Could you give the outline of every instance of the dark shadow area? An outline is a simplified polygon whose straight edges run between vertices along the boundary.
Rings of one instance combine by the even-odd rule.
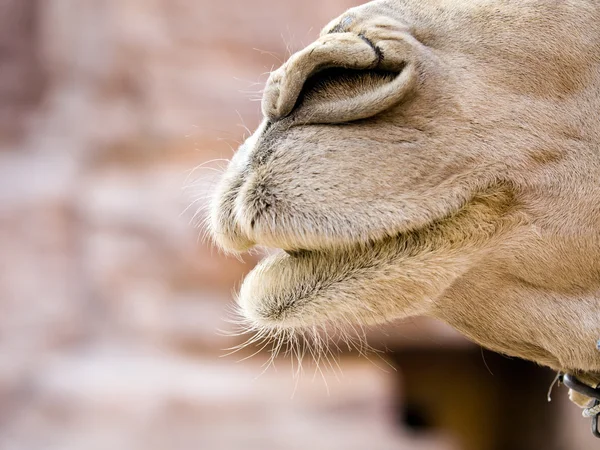
[[[474,349],[439,349],[396,350],[391,356],[400,369],[398,378],[404,398],[399,399],[397,417],[402,426],[417,432],[436,430],[451,433],[465,450],[558,450],[556,433],[558,409],[547,402],[547,391],[555,375],[549,370],[519,359],[512,359],[486,350]]]

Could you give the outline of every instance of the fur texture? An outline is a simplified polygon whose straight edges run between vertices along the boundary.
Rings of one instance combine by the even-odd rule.
[[[234,156],[213,199],[210,228],[217,244],[234,253],[260,244],[285,250],[263,261],[245,280],[238,299],[242,312],[257,330],[295,330],[345,323],[370,324],[421,314],[440,318],[483,346],[568,372],[600,374],[600,352],[595,348],[600,335],[600,5],[597,1],[485,0],[378,0],[348,11],[325,27],[320,38],[271,74],[263,97],[264,122]]]

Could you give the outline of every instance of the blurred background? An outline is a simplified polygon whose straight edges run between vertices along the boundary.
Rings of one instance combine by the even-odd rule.
[[[244,137],[259,123],[259,92],[271,69],[317,36],[320,27],[358,1],[345,0],[0,0],[0,450],[139,450],[166,449],[237,450],[406,450],[579,450],[597,448],[579,409],[568,402],[564,388],[555,391],[552,404],[545,401],[553,373],[535,365],[489,353],[466,341],[440,323],[419,319],[368,332],[370,345],[381,351],[366,358],[347,350],[322,374],[309,364],[298,381],[288,356],[264,372],[267,350],[238,363],[258,350],[255,346],[223,358],[226,349],[248,338],[220,334],[233,328],[226,320],[234,289],[257,257],[227,258],[201,239],[201,230],[194,226],[204,218],[203,204],[220,170]]]

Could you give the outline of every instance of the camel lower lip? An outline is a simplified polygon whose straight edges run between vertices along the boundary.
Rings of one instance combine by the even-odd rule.
[[[374,244],[358,246],[351,248],[314,251],[300,250],[283,250],[262,260],[245,279],[239,294],[238,301],[245,317],[257,325],[270,327],[289,326],[306,326],[306,317],[319,315],[316,310],[322,309],[323,314],[327,314],[326,310],[340,297],[359,300],[361,296],[357,291],[356,281],[365,278],[371,278],[392,262],[406,249],[406,245],[393,245],[391,238]]]

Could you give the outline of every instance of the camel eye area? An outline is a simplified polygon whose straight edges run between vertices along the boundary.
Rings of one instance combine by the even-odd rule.
[[[391,82],[399,75],[401,71],[378,70],[379,69],[367,70],[351,69],[336,67],[325,69],[313,75],[307,79],[299,96],[296,104],[295,109],[307,106],[314,102],[335,102],[342,101],[363,95],[377,90],[381,87]]]

